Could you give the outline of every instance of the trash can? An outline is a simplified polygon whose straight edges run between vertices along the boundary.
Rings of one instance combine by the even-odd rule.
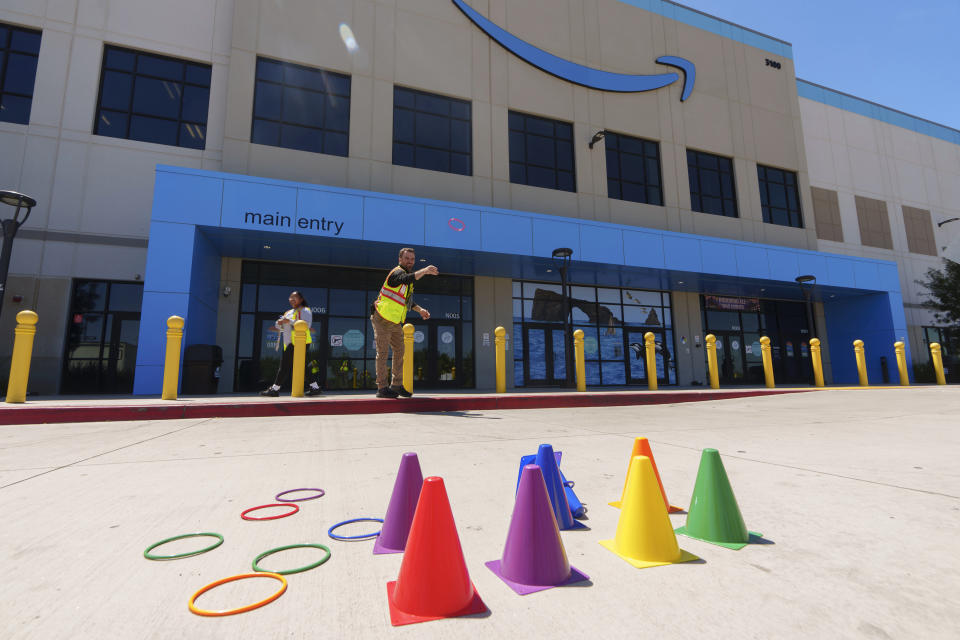
[[[218,345],[196,344],[186,347],[183,366],[181,391],[181,395],[209,395],[217,393],[220,376],[220,367],[223,362],[222,348]]]

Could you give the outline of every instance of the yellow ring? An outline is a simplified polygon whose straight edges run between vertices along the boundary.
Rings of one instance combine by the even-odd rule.
[[[266,605],[280,597],[287,590],[287,581],[282,575],[268,572],[257,572],[232,576],[214,582],[201,588],[191,597],[188,605],[191,612],[198,615],[215,617],[232,615],[246,612]],[[261,601],[233,609],[216,611],[205,610],[196,607],[194,603],[197,598],[204,593],[218,586],[234,581],[249,578],[257,578],[264,577],[276,579],[282,583],[281,588],[276,593]]]

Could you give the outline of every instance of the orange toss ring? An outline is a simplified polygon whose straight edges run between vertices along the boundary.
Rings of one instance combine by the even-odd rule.
[[[287,581],[281,574],[268,572],[257,572],[232,576],[214,582],[201,588],[191,597],[188,605],[191,612],[197,615],[214,617],[232,615],[250,611],[266,605],[280,597],[287,590]],[[200,609],[193,604],[199,596],[216,587],[233,581],[250,578],[261,578],[263,577],[272,578],[281,582],[282,586],[277,592],[262,601],[232,609],[215,611]]]

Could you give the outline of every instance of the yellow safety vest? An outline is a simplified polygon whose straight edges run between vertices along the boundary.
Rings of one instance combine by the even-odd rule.
[[[389,276],[394,272],[391,270],[383,284],[375,304],[378,313],[385,319],[396,324],[400,324],[404,322],[407,311],[407,299],[413,294],[413,284],[409,285],[403,284],[395,288],[388,287]]]
[[[306,344],[308,345],[312,343],[312,337],[310,328],[308,328],[306,334]],[[294,318],[293,322],[300,320],[300,309],[296,309],[294,314]],[[292,340],[292,333],[291,338]]]

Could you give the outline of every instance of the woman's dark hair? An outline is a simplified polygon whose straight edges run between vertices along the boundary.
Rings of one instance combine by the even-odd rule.
[[[306,299],[303,295],[299,290],[293,290],[290,295],[296,294],[296,295],[300,297],[301,301],[301,306],[304,307],[309,307],[309,305]]]

